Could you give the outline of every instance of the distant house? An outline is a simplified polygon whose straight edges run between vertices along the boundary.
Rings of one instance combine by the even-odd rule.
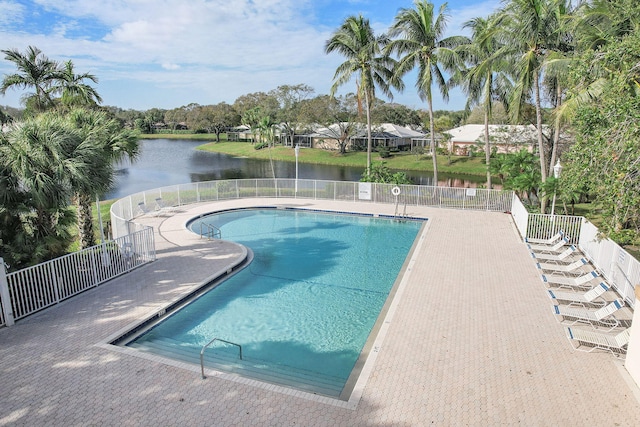
[[[509,153],[519,151],[523,148],[531,152],[537,142],[537,131],[535,125],[489,125],[489,136],[491,145],[493,150],[499,153]],[[484,149],[485,138],[484,133],[484,125],[480,124],[471,124],[455,128],[445,132],[451,136],[449,147],[454,154],[461,155],[466,155],[471,151]]]
[[[537,141],[537,131],[535,126],[531,125],[489,125],[489,136],[492,149],[499,153],[509,153],[519,151],[523,148],[532,152]],[[475,150],[475,151],[484,149],[485,138],[484,133],[484,125],[480,124],[469,124],[444,132],[452,137],[449,142],[449,149],[453,154],[460,155],[466,155]]]
[[[347,148],[351,145],[350,138],[362,127],[362,123],[352,122],[339,122],[326,127],[316,126],[314,131],[304,135],[300,135],[301,141],[300,146],[304,147],[317,148],[331,150],[338,150],[341,141],[346,141]]]
[[[343,122],[333,124],[327,127],[317,127],[314,132],[304,135],[300,135],[300,145],[306,147],[319,148],[333,150],[339,150],[340,142],[344,140],[347,150],[357,146],[367,146],[367,130],[365,124],[354,122]],[[412,145],[421,144],[425,137],[424,134],[405,127],[388,123],[374,126],[372,130],[372,143],[373,147],[380,146],[398,148],[410,148]]]
[[[232,128],[227,131],[227,135],[228,141],[234,141],[251,142],[255,141],[255,137],[249,125],[241,125],[236,127]]]
[[[424,145],[425,140],[425,134],[405,127],[389,123],[385,123],[373,127],[372,132],[372,145],[375,147],[380,146],[400,149],[413,147],[415,145]],[[352,138],[352,143],[363,146],[367,145],[368,136],[365,128]]]

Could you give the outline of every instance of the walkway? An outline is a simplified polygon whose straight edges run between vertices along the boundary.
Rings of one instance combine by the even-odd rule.
[[[394,206],[320,201],[259,199],[230,201],[185,207],[171,216],[145,217],[143,221],[157,227],[158,261],[0,331],[0,425],[84,426],[88,425],[163,426],[193,425],[346,426],[491,425],[640,425],[640,406],[634,393],[638,393],[620,362],[609,354],[572,352],[562,329],[552,314],[551,304],[527,251],[507,214],[410,207],[408,214],[430,218],[429,225],[393,307],[382,328],[383,339],[374,349],[375,361],[357,404],[330,404],[326,398],[225,379],[226,375],[200,379],[198,367],[182,367],[140,357],[128,349],[115,349],[103,343],[141,317],[148,316],[242,256],[242,249],[233,243],[202,240],[186,233],[182,225],[187,217],[207,211],[241,205],[287,205],[334,210],[393,213]]]

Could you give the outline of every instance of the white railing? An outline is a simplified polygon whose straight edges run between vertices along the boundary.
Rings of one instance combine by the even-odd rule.
[[[3,262],[0,266],[0,303],[2,307],[2,324],[11,325],[15,321],[62,301],[72,296],[89,289],[151,261],[156,259],[153,228],[136,225],[140,230],[105,243],[43,263],[11,273],[6,273]]]
[[[550,238],[560,231],[563,231],[571,244],[579,244],[580,232],[584,218],[579,216],[559,215],[535,214],[529,214],[527,224],[526,238],[546,239]]]
[[[602,275],[624,299],[629,306],[634,307],[635,299],[634,289],[636,285],[640,285],[640,262],[612,240],[601,238],[599,230],[582,216],[529,214],[518,197],[514,193],[512,209],[512,217],[522,238],[548,239],[562,229],[569,238],[569,241],[580,249]]]
[[[640,285],[640,263],[626,251],[610,239],[604,239],[599,236],[599,230],[592,223],[585,221],[582,227],[580,238],[580,248],[609,282],[614,283],[619,294],[632,306],[635,304],[635,296],[634,291],[635,285]]]
[[[114,236],[128,235],[133,224],[131,220],[140,213],[139,203],[153,210],[156,198],[161,198],[166,206],[177,206],[201,202],[245,198],[292,198],[321,200],[337,200],[392,204],[441,207],[475,210],[484,210],[504,212],[511,210],[513,191],[407,185],[400,185],[318,180],[298,180],[296,193],[296,179],[247,179],[243,180],[227,180],[200,182],[159,188],[134,194],[119,200],[111,206],[112,231]],[[395,186],[401,190],[398,197],[391,192]]]
[[[518,196],[514,192],[512,202],[511,214],[515,224],[523,240],[527,238],[527,226],[528,222],[529,214],[526,208]]]

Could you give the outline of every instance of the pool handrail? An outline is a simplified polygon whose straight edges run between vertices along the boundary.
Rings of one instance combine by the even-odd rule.
[[[205,236],[205,234],[208,240],[215,239],[222,239],[222,234],[220,229],[214,225],[213,224],[209,224],[205,222],[201,222],[200,225],[200,234],[201,238]],[[203,227],[206,227],[206,233],[203,233]]]
[[[204,372],[204,353],[206,349],[216,341],[219,341],[231,345],[239,347],[239,356],[240,360],[243,360],[242,347],[240,344],[235,343],[216,337],[202,347],[200,354],[201,373],[202,379],[206,379]]]

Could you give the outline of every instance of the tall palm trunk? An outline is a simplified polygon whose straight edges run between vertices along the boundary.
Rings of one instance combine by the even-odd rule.
[[[372,159],[371,161],[372,153],[372,141],[371,126],[370,103],[370,99],[369,94],[367,90],[365,90],[365,103],[367,123],[367,167],[366,172],[368,177],[371,173]]]
[[[430,126],[430,144],[432,153],[433,169],[434,178],[433,179],[433,185],[438,187],[438,178],[437,157],[435,139],[435,134],[434,119],[432,101],[431,96],[429,96],[428,99],[429,114]]]
[[[541,169],[541,180],[543,184],[546,180],[547,176],[547,166],[545,160],[545,153],[542,129],[542,116],[540,94],[540,75],[539,71],[536,71],[534,79],[535,104],[536,108],[536,121],[538,141],[538,146]],[[543,195],[541,199],[541,213],[545,213],[547,200],[546,199],[546,195]]]
[[[485,159],[486,167],[487,185],[487,189],[491,189],[492,185],[491,179],[490,164],[491,151],[489,133],[489,114],[485,106],[484,119],[484,125],[485,147]]]
[[[85,194],[76,193],[77,216],[79,237],[81,248],[85,249],[95,245],[94,227],[93,224],[91,202],[92,204],[92,196]],[[99,211],[97,215],[100,215]]]
[[[560,119],[561,118],[557,117],[554,124],[554,136],[553,143],[549,165],[548,172],[548,176],[551,176],[553,173],[553,168],[556,162],[557,157],[557,153],[559,142],[560,136]],[[562,104],[562,90],[559,84],[556,88],[556,104],[555,108],[557,111]]]

